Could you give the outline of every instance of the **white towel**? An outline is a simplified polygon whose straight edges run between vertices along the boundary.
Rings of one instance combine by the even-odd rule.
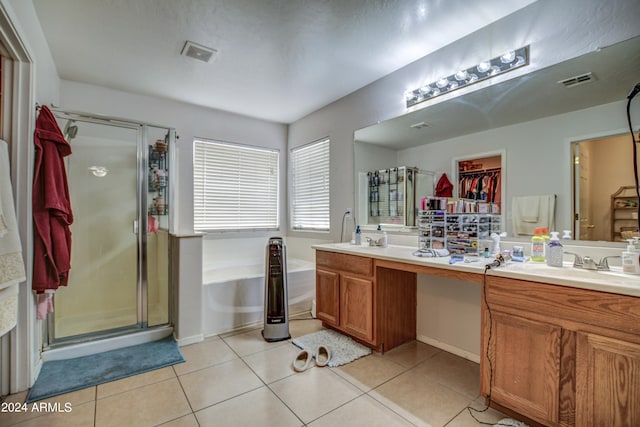
[[[512,213],[513,236],[529,235],[533,235],[535,228],[545,227],[551,232],[555,226],[555,195],[543,195],[539,196],[531,196],[513,197],[511,209]]]
[[[18,305],[18,284],[16,284],[0,289],[0,336],[2,336],[15,327],[17,323]]]
[[[22,256],[22,250],[15,212],[12,189],[10,181],[8,147],[5,141],[0,140],[0,289],[2,289],[26,280],[25,268]]]

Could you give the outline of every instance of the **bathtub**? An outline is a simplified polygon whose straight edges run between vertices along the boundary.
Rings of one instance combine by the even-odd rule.
[[[264,279],[265,269],[264,260],[254,260],[245,264],[235,265],[222,265],[205,267],[203,271],[203,332],[205,336],[211,336],[261,322],[264,318]],[[312,302],[315,297],[315,266],[313,262],[297,259],[287,258],[287,265],[289,308],[289,316],[310,311]]]

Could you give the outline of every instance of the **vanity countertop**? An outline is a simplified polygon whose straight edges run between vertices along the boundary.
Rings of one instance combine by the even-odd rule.
[[[487,274],[502,277],[586,289],[632,296],[640,297],[640,276],[623,274],[620,267],[611,267],[611,271],[599,271],[585,270],[572,267],[572,263],[565,263],[564,268],[551,267],[543,263],[529,261],[525,263],[510,261],[503,266],[488,270]],[[416,251],[415,247],[391,245],[385,248],[380,247],[358,246],[348,243],[313,244],[313,249],[361,256],[396,262],[469,273],[484,274],[485,266],[491,259],[480,257],[466,256],[466,261],[472,262],[460,262],[453,264],[449,264],[450,257],[418,257],[411,254]]]

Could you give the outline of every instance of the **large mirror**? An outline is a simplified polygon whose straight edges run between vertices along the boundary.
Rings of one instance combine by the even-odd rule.
[[[355,179],[363,172],[400,165],[436,172],[436,179],[445,172],[454,184],[454,196],[458,196],[458,159],[471,159],[495,152],[501,153],[503,189],[502,202],[503,229],[513,236],[512,209],[513,198],[542,195],[555,195],[554,228],[559,231],[571,230],[574,237],[586,240],[619,241],[619,235],[611,231],[616,206],[612,197],[619,188],[634,185],[632,143],[627,124],[626,109],[628,92],[640,81],[640,38],[636,37],[558,64],[440,102],[435,99],[423,108],[354,132]],[[631,103],[631,118],[636,133],[640,127],[640,95]],[[366,205],[356,190],[355,206],[361,211]],[[637,206],[638,200],[631,195],[628,199]],[[620,144],[613,144],[612,139],[622,139]]]

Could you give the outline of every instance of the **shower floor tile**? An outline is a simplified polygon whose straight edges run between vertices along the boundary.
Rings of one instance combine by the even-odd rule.
[[[331,426],[404,426],[429,424],[433,427],[477,426],[466,406],[483,409],[483,399],[479,397],[479,368],[477,364],[417,341],[408,343],[383,354],[376,353],[339,368],[312,368],[302,373],[293,372],[291,364],[299,349],[288,340],[276,343],[266,343],[261,337],[261,326],[205,339],[203,342],[181,347],[186,363],[48,399],[47,402],[69,403],[73,409],[67,413],[0,413],[0,426],[12,426],[71,425],[91,427],[141,425],[173,427],[193,427],[251,425]],[[293,338],[322,329],[318,320],[291,321],[290,331]],[[494,423],[506,416],[496,411],[490,410],[477,415],[482,421]],[[6,402],[24,402],[27,392],[5,397]]]

